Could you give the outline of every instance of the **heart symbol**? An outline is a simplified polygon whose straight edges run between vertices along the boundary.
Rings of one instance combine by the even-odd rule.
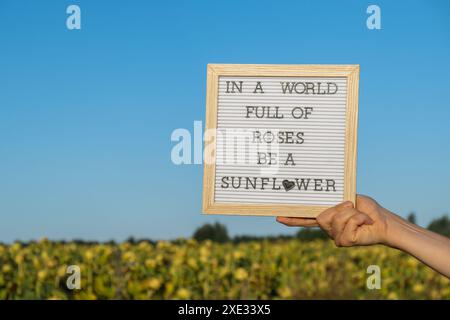
[[[295,184],[294,182],[288,180],[284,180],[283,179],[282,184],[286,191],[288,191],[294,188]]]

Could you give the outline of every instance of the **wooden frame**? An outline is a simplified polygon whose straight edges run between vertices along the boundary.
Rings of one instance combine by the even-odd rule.
[[[218,92],[219,76],[239,76],[272,77],[277,76],[290,77],[347,77],[346,127],[345,133],[344,176],[344,200],[355,201],[356,191],[356,162],[357,140],[358,100],[359,65],[274,65],[208,64],[207,69],[206,123],[205,129],[217,129]],[[329,207],[323,206],[309,206],[294,204],[218,203],[214,201],[215,181],[215,163],[204,163],[203,191],[203,212],[209,214],[256,215],[270,216],[315,217]],[[214,149],[216,143],[214,137]]]

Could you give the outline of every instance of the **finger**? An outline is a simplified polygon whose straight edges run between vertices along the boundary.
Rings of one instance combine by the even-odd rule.
[[[338,234],[342,233],[342,230],[343,232],[345,226],[351,217],[359,213],[356,209],[352,208],[347,208],[345,209],[344,209],[340,212],[336,213],[332,218],[331,227],[331,236],[332,236],[334,240]]]
[[[358,244],[358,229],[363,225],[370,225],[375,222],[367,215],[363,213],[359,212],[350,218],[341,233],[338,237],[339,239],[337,245],[345,246],[349,246]]]
[[[287,217],[278,217],[276,218],[277,222],[278,222],[288,226],[298,226],[307,227],[318,226],[317,220],[313,218],[307,218]]]
[[[328,209],[323,212],[316,218],[318,223],[321,228],[331,235],[331,229],[332,231],[331,225],[334,215],[346,208],[353,208],[353,203],[349,201],[346,201]]]

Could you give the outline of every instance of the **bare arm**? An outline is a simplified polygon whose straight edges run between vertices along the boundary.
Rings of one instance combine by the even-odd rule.
[[[450,278],[450,239],[408,222],[394,214],[391,223],[389,224],[388,235],[389,242],[387,244],[392,247],[397,248],[410,254],[440,273]]]
[[[450,278],[450,239],[410,223],[381,206],[374,200],[365,196],[357,195],[356,207],[350,202],[344,202],[323,212],[315,219],[278,217],[277,221],[289,226],[320,226],[334,241],[337,246],[350,246],[382,244],[405,251],[440,273]]]

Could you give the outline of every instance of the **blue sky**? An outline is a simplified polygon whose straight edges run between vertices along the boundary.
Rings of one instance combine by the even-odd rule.
[[[372,196],[387,208],[404,216],[411,211],[416,210],[419,224],[425,225],[433,218],[450,211],[450,127],[449,77],[450,65],[450,4],[445,1],[202,1],[54,1],[1,1],[0,7],[0,241],[27,240],[46,236],[53,239],[69,239],[122,240],[129,236],[167,239],[190,235],[195,228],[206,222],[219,221],[227,225],[232,234],[275,234],[295,231],[275,223],[274,218],[205,216],[201,212],[202,165],[175,166],[170,159],[172,131],[177,128],[192,129],[194,120],[205,120],[206,64],[213,63],[361,64],[357,192]],[[366,29],[366,7],[371,4],[379,4],[382,16],[382,30]],[[66,29],[66,7],[75,3],[81,7],[82,30]]]

